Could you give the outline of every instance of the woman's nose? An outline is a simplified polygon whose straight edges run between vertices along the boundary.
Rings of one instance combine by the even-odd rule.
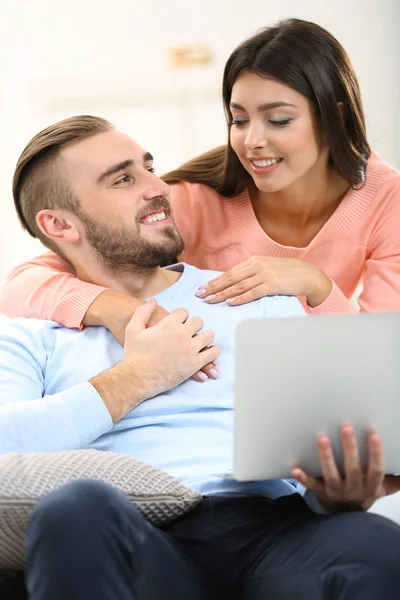
[[[265,129],[260,127],[250,127],[247,134],[245,141],[245,145],[248,150],[252,150],[256,148],[261,148],[267,146],[268,142],[266,134]]]

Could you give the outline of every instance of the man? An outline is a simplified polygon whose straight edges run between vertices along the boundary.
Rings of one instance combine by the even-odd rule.
[[[153,174],[153,157],[104,120],[93,117],[74,117],[50,127],[31,141],[19,159],[14,180],[14,197],[23,226],[69,261],[80,278],[144,299],[155,296],[171,314],[152,329],[144,329],[155,303],[151,300],[127,327],[125,349],[101,326],[79,331],[65,329],[54,323],[20,319],[11,323],[0,335],[0,451],[52,451],[88,447],[130,454],[168,472],[203,494],[204,500],[193,512],[161,529],[151,526],[120,493],[99,482],[75,482],[42,499],[32,518],[27,535],[27,586],[32,600],[67,599],[124,600],[242,598],[248,600],[288,598],[362,600],[398,598],[399,577],[400,528],[385,519],[362,512],[379,496],[395,491],[384,476],[383,455],[379,436],[370,436],[370,464],[366,475],[360,470],[354,432],[348,425],[342,433],[347,475],[342,479],[337,472],[327,438],[320,438],[318,445],[325,481],[316,481],[297,469],[293,474],[310,489],[302,499],[294,480],[241,483],[216,476],[231,469],[234,335],[237,323],[246,318],[303,315],[300,303],[294,298],[274,297],[233,308],[205,303],[194,295],[199,285],[210,275],[187,265],[161,268],[182,251],[182,241],[169,210],[168,187]],[[200,384],[188,377],[216,358],[220,348],[209,347],[215,338],[222,350],[218,365],[222,377]],[[149,349],[158,343],[157,354],[149,366]],[[202,331],[203,322],[199,314],[214,331]]]

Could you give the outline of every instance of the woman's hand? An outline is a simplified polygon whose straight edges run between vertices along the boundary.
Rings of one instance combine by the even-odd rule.
[[[136,309],[146,303],[144,301],[120,292],[110,290],[106,290],[98,296],[89,308],[83,321],[83,325],[88,326],[103,326],[107,328],[123,347],[125,343],[125,334],[126,328],[132,317]],[[214,363],[209,363],[193,376],[196,381],[203,382],[208,378],[215,379],[219,378],[219,372]],[[149,320],[147,327],[151,327],[157,324],[169,314],[163,307],[157,305]]]
[[[266,296],[278,295],[299,296],[305,296],[310,307],[319,306],[329,295],[332,289],[332,281],[322,270],[305,261],[294,259],[255,256],[243,262],[201,287],[196,295],[212,304],[220,302],[225,300],[229,304],[234,306],[250,302]]]
[[[340,431],[344,460],[344,477],[339,472],[334,457],[330,440],[327,436],[320,436],[317,444],[322,474],[322,478],[316,478],[306,474],[303,470],[296,468],[292,470],[292,476],[308,489],[314,492],[322,505],[330,511],[338,512],[352,510],[368,510],[377,499],[394,493],[400,490],[400,477],[392,476],[385,476],[383,445],[380,436],[376,434],[370,434],[368,442],[368,466],[366,472],[362,471],[355,432],[352,426],[346,424]]]

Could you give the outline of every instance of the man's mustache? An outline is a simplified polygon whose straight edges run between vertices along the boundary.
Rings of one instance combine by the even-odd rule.
[[[138,222],[145,217],[149,215],[159,211],[165,209],[169,216],[171,213],[171,209],[169,201],[164,197],[157,197],[150,202],[149,201],[142,210],[138,212],[137,217]]]

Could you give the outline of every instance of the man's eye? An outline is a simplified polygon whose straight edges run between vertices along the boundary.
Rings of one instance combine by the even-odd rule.
[[[151,167],[147,169],[148,171],[154,174],[156,171],[157,170],[153,167]]]
[[[128,176],[124,176],[122,177],[114,183],[116,184],[114,185],[126,183],[130,180],[130,177]]]

